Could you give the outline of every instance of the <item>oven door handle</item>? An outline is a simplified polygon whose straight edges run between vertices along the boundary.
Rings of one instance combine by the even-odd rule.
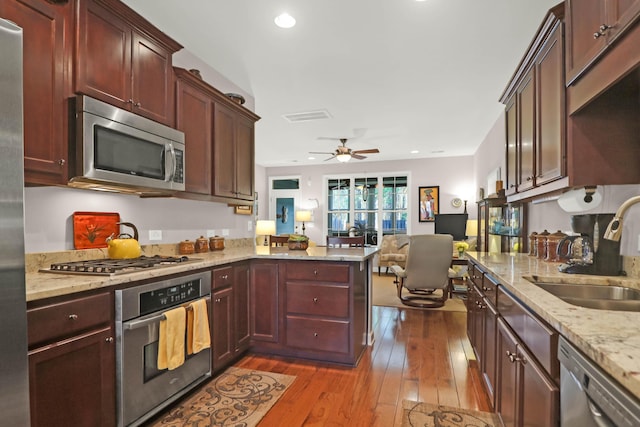
[[[150,325],[148,324],[156,323],[165,318],[163,313],[159,315],[144,319],[135,321],[130,321],[123,323],[123,329],[128,330],[134,330],[143,327]]]
[[[128,321],[123,324],[123,329],[128,330],[134,330],[139,328],[144,327],[150,324],[158,322],[165,319],[164,313],[140,320]],[[204,298],[207,302],[210,301],[211,296],[207,294]]]

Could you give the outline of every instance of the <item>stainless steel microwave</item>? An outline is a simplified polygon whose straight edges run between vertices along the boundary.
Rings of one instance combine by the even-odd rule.
[[[69,186],[94,188],[115,191],[135,192],[141,194],[162,195],[185,190],[185,154],[184,133],[169,127],[84,95],[78,95],[76,101],[76,158],[77,176],[70,180]]]

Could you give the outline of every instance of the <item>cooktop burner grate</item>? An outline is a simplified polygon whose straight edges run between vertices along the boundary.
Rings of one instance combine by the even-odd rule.
[[[102,259],[57,263],[51,264],[50,270],[45,270],[52,272],[76,273],[93,274],[101,274],[103,275],[138,271],[142,269],[150,268],[165,265],[171,265],[192,260],[185,256],[177,257],[161,256],[157,255],[152,257],[142,256],[137,258],[127,259]]]

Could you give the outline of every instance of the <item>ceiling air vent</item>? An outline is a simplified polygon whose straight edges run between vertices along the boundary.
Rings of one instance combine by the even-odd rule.
[[[281,116],[288,121],[292,123],[308,121],[327,119],[331,118],[331,116],[327,110],[315,110],[317,111],[312,111],[292,113]]]

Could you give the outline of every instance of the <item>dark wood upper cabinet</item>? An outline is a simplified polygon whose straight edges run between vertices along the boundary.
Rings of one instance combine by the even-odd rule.
[[[183,47],[165,35],[118,0],[88,0],[78,2],[78,18],[76,34],[77,51],[75,61],[76,72],[75,81],[76,92],[85,94],[167,125],[173,125],[174,115],[172,65],[172,54]]]
[[[69,159],[68,152],[68,115],[67,98],[71,96],[70,91],[73,15],[73,3],[53,4],[43,0],[12,0],[0,2],[0,15],[14,22],[23,29],[23,50],[24,112],[24,153],[25,183],[51,185],[67,184]]]
[[[565,161],[566,127],[564,68],[563,21],[564,9],[561,3],[549,11],[500,99],[505,104],[506,124],[506,159],[507,179],[505,193],[512,200],[524,197],[542,185],[556,181],[566,175]]]
[[[568,36],[566,62],[567,66],[566,75],[567,84],[571,84],[583,74],[611,45],[615,41],[627,31],[640,14],[640,0],[567,0],[567,28]]]
[[[239,202],[254,202],[254,126],[259,117],[252,112],[233,101],[197,76],[186,70],[176,67],[174,71],[176,83],[176,127],[185,132],[186,158],[186,191],[180,197],[235,203]]]

